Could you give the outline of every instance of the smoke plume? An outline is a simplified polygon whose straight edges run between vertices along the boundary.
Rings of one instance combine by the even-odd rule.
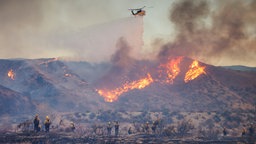
[[[196,0],[198,1],[183,0],[176,3],[172,9],[171,8],[169,18],[171,22],[175,24],[175,28],[177,32],[175,40],[163,45],[158,55],[159,58],[163,58],[171,56],[175,56],[179,55],[191,57],[209,63],[217,65],[220,63],[225,65],[231,62],[239,64],[252,65],[255,60],[256,49],[254,47],[256,43],[255,34],[256,29],[255,25],[256,17],[256,1],[218,1],[219,3],[215,4],[216,8],[210,7],[212,3],[209,1],[204,1]]]
[[[110,0],[107,2],[103,2],[99,0],[90,1],[86,0],[78,0],[74,1],[64,0],[57,0],[53,1],[49,0],[40,1],[26,0],[1,0],[0,3],[0,57],[3,58],[37,58],[60,57],[70,58],[72,60],[84,60],[92,62],[100,62],[110,60],[111,55],[115,53],[115,45],[120,37],[125,37],[132,47],[136,48],[132,53],[136,54],[140,53],[140,48],[143,43],[142,39],[143,29],[143,19],[139,17],[138,18],[134,18],[127,9],[130,2],[128,1],[117,7],[118,3],[114,0]]]
[[[108,88],[112,88],[117,86],[127,81],[126,76],[127,76],[135,61],[135,59],[131,57],[131,53],[132,49],[125,38],[121,37],[118,41],[116,45],[117,50],[116,51],[111,57],[111,64],[109,70],[100,78],[98,82],[96,82],[97,87],[106,87],[106,83],[108,83]]]

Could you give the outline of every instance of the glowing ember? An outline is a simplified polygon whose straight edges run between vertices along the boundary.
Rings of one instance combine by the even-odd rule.
[[[7,74],[10,79],[14,80],[15,74],[13,70],[11,70],[13,69],[9,70]]]
[[[187,82],[192,80],[196,78],[200,75],[202,74],[206,74],[205,70],[204,72],[205,67],[199,66],[198,61],[195,60],[190,66],[188,71],[186,73],[184,80],[185,83],[187,83]]]
[[[97,90],[98,93],[105,98],[105,101],[110,102],[116,101],[120,95],[124,93],[130,91],[128,90],[138,89],[142,89],[149,85],[153,82],[153,80],[150,74],[148,73],[146,78],[140,79],[141,80],[133,81],[134,82],[124,84],[122,87],[117,88],[113,90]]]
[[[71,77],[72,75],[67,73],[66,72],[65,77]]]
[[[160,68],[164,68],[165,73],[166,71],[167,80],[164,82],[169,83],[173,83],[173,81],[177,76],[180,72],[180,70],[179,65],[181,61],[183,58],[184,57],[180,57],[173,59],[169,60],[167,64],[164,64],[160,65]],[[164,70],[160,70],[160,73],[164,72],[162,71]],[[160,76],[161,77],[162,77],[161,73]]]

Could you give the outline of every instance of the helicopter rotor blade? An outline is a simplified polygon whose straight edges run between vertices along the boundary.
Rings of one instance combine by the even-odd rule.
[[[143,8],[131,9],[127,9],[130,10],[141,10],[145,8],[146,6],[141,7]]]
[[[143,6],[142,8],[139,9],[143,9],[147,6]]]

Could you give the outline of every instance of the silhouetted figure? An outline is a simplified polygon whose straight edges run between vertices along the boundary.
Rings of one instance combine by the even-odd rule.
[[[49,132],[50,127],[51,123],[50,118],[49,120],[49,116],[46,116],[46,118],[44,122],[45,127],[45,131],[48,132]]]
[[[155,133],[156,129],[156,125],[153,124],[151,128],[153,133]]]
[[[111,122],[108,122],[107,128],[108,136],[112,135],[111,134],[112,126],[111,127]]]
[[[245,136],[246,132],[246,129],[244,127],[242,130],[242,136]]]
[[[159,122],[158,119],[157,121],[153,121],[153,124],[151,128],[153,133],[155,133],[157,126]]]
[[[129,135],[132,134],[131,126],[130,128],[129,126],[128,133]]]
[[[225,127],[224,126],[223,132],[223,136],[226,136],[227,135],[227,131]]]
[[[115,128],[115,136],[118,136],[119,130],[119,125],[117,120],[114,126]]]
[[[254,135],[254,129],[253,124],[251,124],[248,130],[249,130],[249,135],[252,136]]]
[[[63,124],[63,120],[62,119],[59,121],[59,125],[62,125]]]
[[[72,131],[74,132],[75,130],[75,126],[73,122],[72,121],[70,126]]]
[[[145,126],[144,129],[145,127],[145,132],[148,133],[149,133],[149,122],[146,122]]]
[[[38,116],[38,114],[36,114],[36,115],[33,122],[34,122],[34,130],[35,132],[39,132],[40,130],[39,123],[40,125],[40,120]]]

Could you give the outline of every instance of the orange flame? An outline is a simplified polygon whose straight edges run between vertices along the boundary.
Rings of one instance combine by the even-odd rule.
[[[110,102],[116,101],[120,95],[124,93],[130,91],[128,90],[138,89],[142,89],[149,85],[153,82],[153,80],[150,74],[148,73],[146,78],[140,79],[141,80],[133,81],[134,82],[124,84],[122,87],[117,88],[113,90],[97,90],[98,93],[105,98],[105,101]]]
[[[179,74],[181,70],[180,69],[180,64],[183,59],[183,57],[179,57],[172,59],[168,59],[168,62],[164,64],[160,64],[158,71],[159,73],[159,77],[153,80],[153,79],[149,73],[148,72],[147,77],[139,80],[124,84],[120,87],[110,90],[105,89],[97,90],[98,94],[104,97],[106,102],[112,102],[117,100],[119,96],[126,92],[127,92],[134,89],[142,89],[149,85],[153,82],[158,82],[169,83],[173,84],[174,80]],[[199,65],[198,61],[194,60],[190,66],[189,65],[189,70],[187,71],[185,76],[184,78],[184,82],[186,83],[190,81],[195,79],[202,74],[206,74],[205,70],[204,72],[205,67]]]
[[[173,59],[169,60],[167,64],[164,64],[160,65],[160,68],[164,68],[167,76],[167,80],[164,82],[169,83],[173,83],[173,81],[177,76],[180,72],[180,70],[179,65],[181,61],[183,58],[184,57],[180,57]],[[161,72],[162,74],[162,70],[160,70],[160,74]],[[161,74],[160,75],[160,77],[162,77]]]
[[[205,67],[199,66],[198,61],[195,60],[189,67],[189,69],[186,73],[184,80],[185,83],[187,83],[187,82],[192,80],[196,78],[202,74],[206,74],[205,70],[204,72]]]
[[[7,74],[10,79],[14,80],[15,74],[13,70],[11,70],[13,69],[9,70]]]

